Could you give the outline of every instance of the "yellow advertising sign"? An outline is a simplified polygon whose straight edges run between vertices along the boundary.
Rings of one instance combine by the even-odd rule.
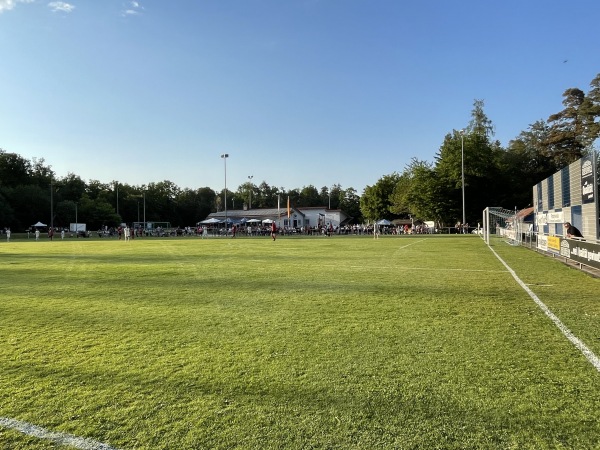
[[[560,238],[555,236],[548,236],[547,241],[547,245],[549,249],[554,249],[552,250],[560,251]]]

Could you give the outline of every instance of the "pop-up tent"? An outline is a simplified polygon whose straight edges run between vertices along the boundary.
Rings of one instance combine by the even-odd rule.
[[[212,218],[208,219],[198,222],[197,225],[200,224],[215,224],[224,222],[220,220],[215,218]]]
[[[39,221],[35,224],[31,226],[36,227],[46,227],[47,225],[48,224],[44,224]]]

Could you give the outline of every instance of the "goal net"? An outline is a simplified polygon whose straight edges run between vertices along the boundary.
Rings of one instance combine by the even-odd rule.
[[[490,242],[490,236],[497,236],[506,239],[507,242],[513,245],[519,245],[522,241],[522,237],[526,230],[523,229],[525,224],[518,220],[518,215],[516,210],[512,211],[499,207],[487,207],[483,213],[483,222],[482,233],[485,241],[489,246]]]

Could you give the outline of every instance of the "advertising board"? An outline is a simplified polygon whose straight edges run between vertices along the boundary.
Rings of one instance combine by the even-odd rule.
[[[596,185],[594,177],[594,172],[593,157],[589,156],[581,159],[581,182],[582,200],[582,204],[594,203],[596,199]]]
[[[85,232],[86,230],[86,224],[84,223],[70,223],[70,227],[69,228],[70,232]]]
[[[559,252],[561,248],[561,241],[559,237],[553,236],[547,236],[547,241],[548,249],[554,251]]]
[[[600,245],[583,241],[568,239],[561,239],[560,250],[560,255],[568,258],[572,260],[588,266],[600,269]]]
[[[547,236],[543,235],[538,235],[537,242],[537,248],[543,251],[548,251],[548,241]]]

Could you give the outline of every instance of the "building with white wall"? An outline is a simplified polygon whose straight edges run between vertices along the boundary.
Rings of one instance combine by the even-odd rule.
[[[289,220],[287,208],[264,208],[244,210],[227,210],[227,220],[234,223],[244,222],[251,220],[260,221],[271,220],[275,221],[279,227],[292,228],[300,229],[309,227],[312,228],[331,225],[335,228],[344,225],[350,221],[351,217],[343,211],[338,209],[335,210],[324,207],[290,207],[290,215]],[[206,219],[214,219],[225,222],[225,211],[210,213]]]

